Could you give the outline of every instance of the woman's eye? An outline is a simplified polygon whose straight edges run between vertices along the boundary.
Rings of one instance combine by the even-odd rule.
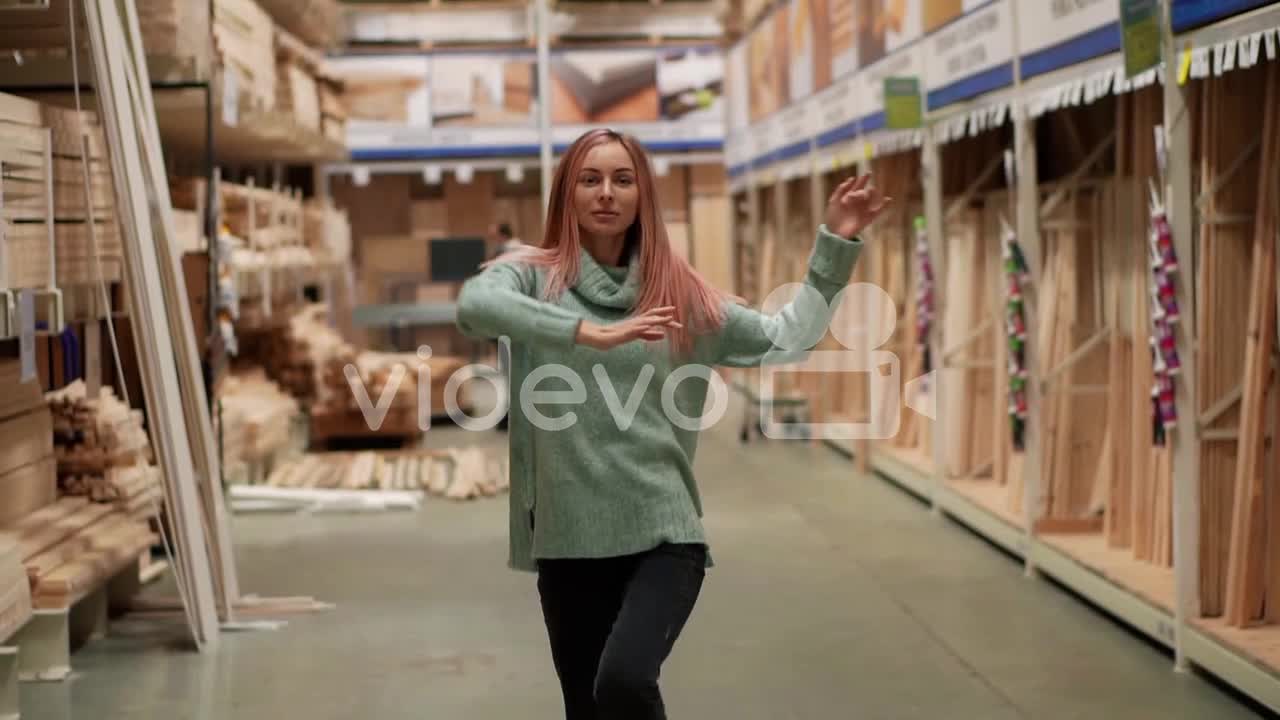
[[[594,176],[584,176],[581,181],[584,184],[588,185],[592,185],[598,182],[598,178]]]
[[[629,185],[633,183],[633,178],[629,176],[624,176],[617,179],[617,183],[621,185]]]

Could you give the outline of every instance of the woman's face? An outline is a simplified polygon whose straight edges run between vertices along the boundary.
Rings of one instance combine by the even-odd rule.
[[[594,237],[609,237],[623,234],[635,222],[639,200],[639,194],[636,170],[629,154],[621,143],[611,142],[599,145],[589,150],[576,179],[574,199],[574,210],[581,231]]]

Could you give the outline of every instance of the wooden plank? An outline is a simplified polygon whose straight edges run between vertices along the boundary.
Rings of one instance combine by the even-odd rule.
[[[49,523],[22,534],[19,539],[20,553],[24,559],[33,557],[77,534],[111,514],[114,510],[111,506],[99,503],[88,503],[75,511]]]
[[[208,529],[200,508],[198,468],[206,479],[219,477],[208,462],[209,416],[204,390],[191,376],[195,343],[188,312],[165,312],[165,307],[182,307],[186,293],[173,286],[182,281],[177,257],[168,251],[173,234],[167,178],[161,161],[147,66],[141,58],[141,35],[131,3],[125,6],[129,28],[125,30],[118,6],[91,5],[87,13],[94,58],[94,83],[102,110],[124,233],[133,317],[149,329],[137,335],[149,421],[165,478],[171,481],[166,504],[171,507],[180,582],[185,586],[191,630],[198,648],[217,641],[217,618],[210,547],[221,548],[218,532],[226,526]],[[221,507],[221,492],[205,498],[212,513]],[[205,433],[193,439],[188,433],[192,419]],[[153,229],[152,214],[156,209],[162,225]],[[129,58],[126,32],[132,40],[133,56]],[[175,333],[170,323],[177,323],[180,332]],[[163,248],[170,257],[158,257]]]
[[[1243,396],[1235,492],[1233,506],[1226,597],[1226,619],[1228,624],[1239,627],[1261,618],[1264,609],[1265,565],[1266,558],[1263,495],[1264,436],[1267,389],[1270,385],[1271,357],[1275,334],[1275,237],[1278,226],[1273,200],[1274,167],[1280,163],[1280,145],[1275,137],[1280,134],[1280,117],[1271,105],[1277,102],[1275,67],[1268,64],[1263,140],[1262,165],[1264,169],[1258,190],[1259,210],[1254,243]]]
[[[0,528],[20,523],[30,514],[53,503],[57,496],[57,480],[55,459],[49,456],[10,470],[0,476]]]

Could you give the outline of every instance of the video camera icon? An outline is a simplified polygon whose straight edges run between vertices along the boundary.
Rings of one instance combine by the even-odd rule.
[[[932,371],[903,384],[901,362],[897,354],[880,348],[891,339],[897,323],[896,306],[891,296],[876,284],[855,282],[842,289],[829,304],[814,287],[792,282],[773,291],[763,303],[762,327],[775,346],[762,360],[758,391],[761,433],[771,439],[803,438],[835,440],[880,440],[892,438],[900,431],[904,392],[906,406],[932,419],[936,417],[935,375]],[[776,422],[773,416],[774,399],[779,397],[780,377],[799,373],[819,373],[830,376],[840,373],[863,375],[868,379],[869,413],[858,421]],[[813,350],[829,330],[843,349]]]

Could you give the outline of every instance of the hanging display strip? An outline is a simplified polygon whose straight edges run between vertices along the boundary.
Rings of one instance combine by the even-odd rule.
[[[1024,290],[1030,283],[1029,269],[1015,232],[1006,221],[1004,225],[1002,248],[1003,265],[1006,282],[1006,328],[1008,340],[1008,363],[1009,413],[1013,445],[1016,451],[1024,451],[1025,429],[1028,413],[1027,389],[1028,371],[1026,360],[1027,323]]]
[[[1201,79],[1212,76],[1217,77],[1234,70],[1253,67],[1263,60],[1275,61],[1280,50],[1280,26],[1253,32],[1245,36],[1221,41],[1212,45],[1188,48],[1180,54],[1179,83],[1184,84],[1189,79]]]
[[[916,129],[915,130],[883,131],[872,135],[863,142],[863,152],[871,156],[889,155],[922,147],[924,140],[924,130]]]
[[[934,124],[934,137],[941,145],[974,136],[1000,127],[1009,121],[1012,107],[1012,101],[1006,99],[993,102],[984,107],[941,120]]]

